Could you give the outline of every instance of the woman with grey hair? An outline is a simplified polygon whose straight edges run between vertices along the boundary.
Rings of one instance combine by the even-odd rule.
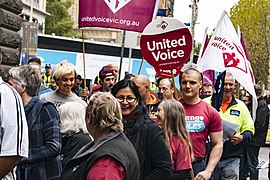
[[[122,121],[121,108],[117,100],[109,93],[97,92],[91,96],[86,112],[86,125],[89,132],[93,136],[94,141],[85,146],[77,153],[73,159],[69,161],[63,171],[61,178],[70,180],[75,179],[116,179],[139,180],[140,170],[138,157],[136,151],[123,132],[123,126]]]
[[[92,141],[86,127],[85,120],[85,108],[80,104],[76,102],[67,102],[59,107],[60,119],[60,129],[62,136],[62,147],[61,152],[62,164],[63,168],[64,168],[66,164],[82,147]]]
[[[9,69],[9,77],[8,81],[16,90],[20,95],[22,99],[28,125],[29,141],[29,151],[28,158],[22,160],[17,167],[17,180],[29,180],[33,179],[46,180],[59,179],[62,170],[60,158],[61,141],[61,137],[59,123],[59,115],[54,105],[51,103],[44,100],[40,100],[37,94],[38,94],[41,82],[38,73],[38,71],[29,65],[24,66],[16,67]]]

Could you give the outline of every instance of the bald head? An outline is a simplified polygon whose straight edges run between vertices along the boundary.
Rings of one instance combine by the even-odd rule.
[[[150,85],[150,81],[148,77],[144,75],[138,75],[134,77],[133,80],[137,86],[137,84],[140,84],[144,85],[147,86],[145,85],[149,86]]]
[[[136,85],[138,88],[143,101],[145,102],[150,95],[150,81],[147,76],[143,75],[138,75],[136,76],[131,80],[136,84]]]
[[[112,70],[114,75],[116,78],[117,80],[119,73],[118,65],[114,64],[108,64],[107,67]]]

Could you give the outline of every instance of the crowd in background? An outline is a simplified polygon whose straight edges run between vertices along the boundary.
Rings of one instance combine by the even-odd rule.
[[[45,64],[45,72],[42,72],[40,58],[31,58],[27,65],[11,68],[9,72],[8,84],[0,78],[0,119],[1,128],[0,135],[0,178],[33,180],[40,179],[129,179],[140,180],[213,179],[244,179],[248,177],[255,180],[259,178],[258,163],[258,158],[260,147],[264,146],[269,123],[269,97],[263,95],[264,91],[261,85],[256,84],[255,88],[258,104],[254,121],[252,119],[252,96],[245,90],[238,99],[235,95],[235,80],[232,74],[226,73],[224,83],[224,90],[220,106],[216,107],[215,90],[211,83],[203,83],[203,75],[193,67],[185,70],[180,75],[179,81],[180,89],[175,89],[171,78],[160,78],[157,74],[155,82],[150,82],[149,78],[143,75],[135,75],[127,73],[124,78],[118,81],[119,73],[118,66],[114,64],[109,64],[101,68],[91,89],[84,87],[83,79],[76,71],[75,66],[65,60],[58,64],[51,70],[51,64]],[[11,144],[7,141],[12,139]]]

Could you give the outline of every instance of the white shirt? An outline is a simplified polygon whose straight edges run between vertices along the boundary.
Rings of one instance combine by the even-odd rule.
[[[23,104],[21,98],[17,92],[11,86],[4,82],[3,81],[1,76],[0,79],[0,135],[0,156],[15,156],[28,157],[28,129]],[[13,180],[15,176],[15,167],[14,170],[2,179],[9,180]]]

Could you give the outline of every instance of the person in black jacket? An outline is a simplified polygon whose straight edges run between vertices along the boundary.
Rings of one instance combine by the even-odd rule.
[[[60,121],[60,128],[62,139],[61,157],[62,167],[64,168],[67,162],[85,145],[91,142],[92,140],[87,130],[85,122],[85,110],[84,106],[79,103],[75,102],[67,102],[65,103],[59,107]]]
[[[258,180],[259,174],[259,172],[257,168],[256,168],[258,164],[258,158],[259,152],[261,147],[265,145],[266,138],[269,122],[269,109],[265,100],[263,99],[262,94],[262,89],[260,85],[255,85],[255,90],[257,98],[258,104],[256,112],[256,119],[254,123],[255,131],[255,133],[252,140],[248,143],[244,145],[244,148],[243,157],[241,160],[241,165],[242,167],[240,172],[242,172],[242,179],[246,179],[247,176],[250,171],[250,179],[254,180]],[[252,100],[251,96],[247,91],[243,99],[251,113],[252,115]]]
[[[111,92],[116,98],[121,105],[123,120],[124,128],[124,132],[135,148],[137,152],[140,162],[140,168],[141,172],[140,177],[141,180],[163,180],[168,178],[172,172],[172,164],[169,150],[168,149],[163,138],[163,133],[160,127],[153,122],[148,116],[146,108],[142,103],[140,94],[138,89],[134,82],[130,80],[122,80],[117,83],[113,87]]]

